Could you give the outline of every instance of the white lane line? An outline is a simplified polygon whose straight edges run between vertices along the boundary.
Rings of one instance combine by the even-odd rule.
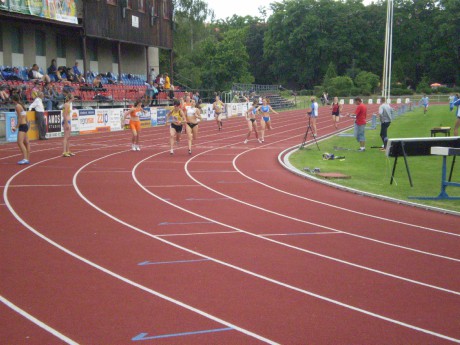
[[[144,187],[149,188],[174,188],[191,187],[202,187],[198,185],[147,185]]]
[[[18,215],[10,203],[8,197],[9,186],[14,178],[26,170],[32,167],[32,165],[13,175],[6,184],[3,195],[7,206],[9,210],[12,214],[24,227],[56,248],[84,263],[123,282],[140,289],[148,293],[172,303],[214,321],[254,338],[259,340],[268,344],[278,344],[271,340],[245,329],[219,318],[202,310],[193,307],[178,300],[172,298],[157,291],[144,286],[105,268],[81,256],[52,240],[41,233],[31,226]],[[76,180],[79,171],[89,164],[89,163],[80,168],[73,178],[73,183],[76,190],[85,201],[85,199],[76,186]],[[121,153],[126,151],[113,153],[108,156],[110,156]],[[162,241],[159,237],[151,236]],[[46,160],[57,159],[55,157]],[[38,326],[44,326],[49,327],[44,324]],[[144,234],[149,235],[148,233],[144,232]]]
[[[297,236],[316,235],[334,235],[341,234],[343,233],[336,231],[338,232],[312,232],[294,233],[289,233],[271,234],[261,234],[259,235],[265,237],[282,236]]]
[[[326,229],[326,230],[335,231],[354,237],[393,247],[439,258],[456,262],[460,262],[460,259],[425,251],[380,240],[348,232],[297,218],[289,216],[248,203],[232,197],[227,194],[222,193],[202,183],[192,176],[187,167],[190,161],[203,154],[207,154],[206,150],[187,161],[185,169],[187,174],[194,182],[215,193],[231,199],[235,201],[254,208],[285,218],[302,223],[311,225]],[[284,191],[268,185],[261,182],[246,175],[239,170],[235,163],[238,158],[243,154],[255,149],[250,149],[239,154],[235,157],[233,165],[236,171],[244,177],[251,181],[255,182],[272,189],[288,195],[315,202],[322,205],[329,206],[339,209],[362,215],[367,216],[381,220],[384,220],[400,224],[401,225],[405,225],[441,233],[456,236],[460,236],[456,234],[439,230],[429,228],[401,222],[387,218],[384,218],[376,216],[339,207],[312,199],[307,198],[290,193]]]
[[[460,344],[460,339],[456,339],[442,334],[419,327],[372,312],[317,294],[279,281],[256,273],[203,254],[182,246],[176,244],[158,236],[153,235],[143,230],[123,221],[94,204],[81,193],[76,182],[79,172],[86,167],[82,166],[76,173],[73,178],[75,190],[80,197],[88,204],[101,213],[113,220],[131,229],[147,236],[158,240],[171,246],[195,255],[212,261],[222,265],[275,284],[331,303],[345,308],[407,328],[434,336],[440,338],[456,342]],[[141,160],[133,169],[133,178],[138,185],[147,193],[164,202],[174,207],[207,220],[212,221],[217,224],[254,236],[258,237],[271,242],[280,244],[287,247],[291,247],[295,249],[295,247],[269,239],[264,238],[213,220],[186,210],[152,193],[142,186],[136,177],[136,169],[143,161]],[[112,154],[107,156],[99,158],[95,161],[101,160],[113,155]],[[242,329],[234,327],[234,328],[246,334]],[[92,162],[88,162],[85,166],[92,164]],[[231,327],[229,323],[222,323]],[[438,288],[442,291],[447,289]],[[144,160],[150,159],[153,155]]]
[[[53,187],[73,187],[73,185],[69,184],[64,184],[62,185],[11,185],[10,188],[19,188],[36,187],[46,187],[44,188]]]
[[[189,177],[193,181],[214,193],[228,198],[234,201],[277,216],[298,222],[318,227],[327,230],[340,232],[347,235],[389,246],[425,255],[431,256],[456,262],[460,262],[460,259],[450,257],[434,253],[424,251],[413,248],[395,244],[356,234],[337,229],[317,223],[311,222],[301,219],[293,217],[274,211],[235,198],[227,194],[218,191],[206,185],[194,177],[188,169],[188,164],[196,157],[206,154],[207,150],[198,154],[187,161],[184,168],[186,173]],[[258,181],[243,174],[235,167],[240,174],[245,177],[254,182]],[[235,159],[241,155],[240,153]],[[273,189],[277,188],[270,188]]]
[[[194,233],[174,234],[156,234],[153,236],[164,237],[168,237],[187,236],[203,236],[212,235],[231,234],[241,234],[241,232],[237,231],[223,231],[219,232],[212,232],[198,233]]]
[[[64,335],[55,329],[49,326],[38,319],[17,306],[2,296],[0,296],[0,301],[8,307],[38,326],[59,339],[68,344],[74,345],[78,345],[78,343]]]

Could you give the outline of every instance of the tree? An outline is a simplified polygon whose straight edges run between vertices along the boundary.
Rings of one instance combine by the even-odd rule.
[[[379,76],[370,72],[361,71],[356,77],[354,81],[354,82],[357,88],[358,87],[363,95],[369,95],[375,92],[376,89],[379,83]]]
[[[331,79],[337,77],[336,67],[334,63],[331,61],[329,64],[328,68],[324,77],[323,84],[327,89],[327,86],[328,84]]]

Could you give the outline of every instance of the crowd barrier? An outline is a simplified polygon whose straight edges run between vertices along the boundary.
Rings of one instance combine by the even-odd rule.
[[[83,135],[103,132],[118,131],[128,128],[129,118],[123,123],[124,114],[129,108],[109,108],[105,109],[78,109],[72,110],[71,117],[71,135]],[[167,116],[172,107],[146,107],[140,119],[142,128],[146,128],[165,125]],[[62,110],[55,111],[45,111],[45,118],[47,131],[46,138],[62,137],[63,133],[62,118]],[[4,133],[0,130],[0,141],[4,135],[6,142],[13,142],[17,141],[17,132],[11,129],[17,127],[17,117],[15,112],[0,112],[0,121],[4,118]],[[238,116],[244,116],[250,104],[245,103],[230,103],[225,105],[224,114],[224,118],[228,118]],[[27,120],[29,124],[28,138],[31,140],[37,140],[39,136],[35,115],[35,111],[27,111]],[[202,117],[204,121],[213,120],[216,118],[211,104],[202,104]]]

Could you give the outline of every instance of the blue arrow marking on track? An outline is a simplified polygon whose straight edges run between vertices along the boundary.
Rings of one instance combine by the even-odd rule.
[[[169,334],[154,336],[148,336],[148,333],[141,333],[138,335],[132,338],[132,341],[149,340],[165,338],[174,337],[184,336],[191,335],[202,334],[218,332],[234,330],[231,328],[217,328],[219,329],[204,330],[200,331],[188,332]]]
[[[199,262],[210,261],[210,259],[197,259],[193,260],[182,260],[174,261],[152,262],[148,261],[142,262],[137,265],[141,266],[152,265],[169,264],[188,263]]]

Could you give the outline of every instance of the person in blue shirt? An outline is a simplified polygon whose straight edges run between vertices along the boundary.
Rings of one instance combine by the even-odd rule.
[[[423,105],[424,109],[424,115],[427,111],[429,103],[429,99],[427,95],[424,95],[421,100],[421,104]]]
[[[454,98],[450,105],[452,110],[456,108],[456,121],[454,127],[454,136],[458,136],[458,134],[460,126],[460,98],[458,94],[454,97]]]
[[[312,96],[310,100],[311,102],[311,107],[309,112],[308,113],[309,119],[311,122],[311,124],[313,132],[313,137],[316,137],[317,135],[317,128],[316,124],[318,116],[318,104],[316,101],[316,97],[314,96]]]
[[[260,141],[264,143],[264,139],[265,129],[269,130],[273,129],[271,122],[270,113],[279,114],[271,107],[270,102],[269,98],[264,98],[262,102],[262,105],[257,108],[257,112],[261,112],[262,116],[260,123],[261,123],[261,127],[260,134],[261,132],[261,137]]]
[[[78,61],[76,61],[75,64],[72,69],[73,69],[73,73],[78,81],[79,82],[83,82],[85,81],[83,77],[81,72],[78,67]]]

